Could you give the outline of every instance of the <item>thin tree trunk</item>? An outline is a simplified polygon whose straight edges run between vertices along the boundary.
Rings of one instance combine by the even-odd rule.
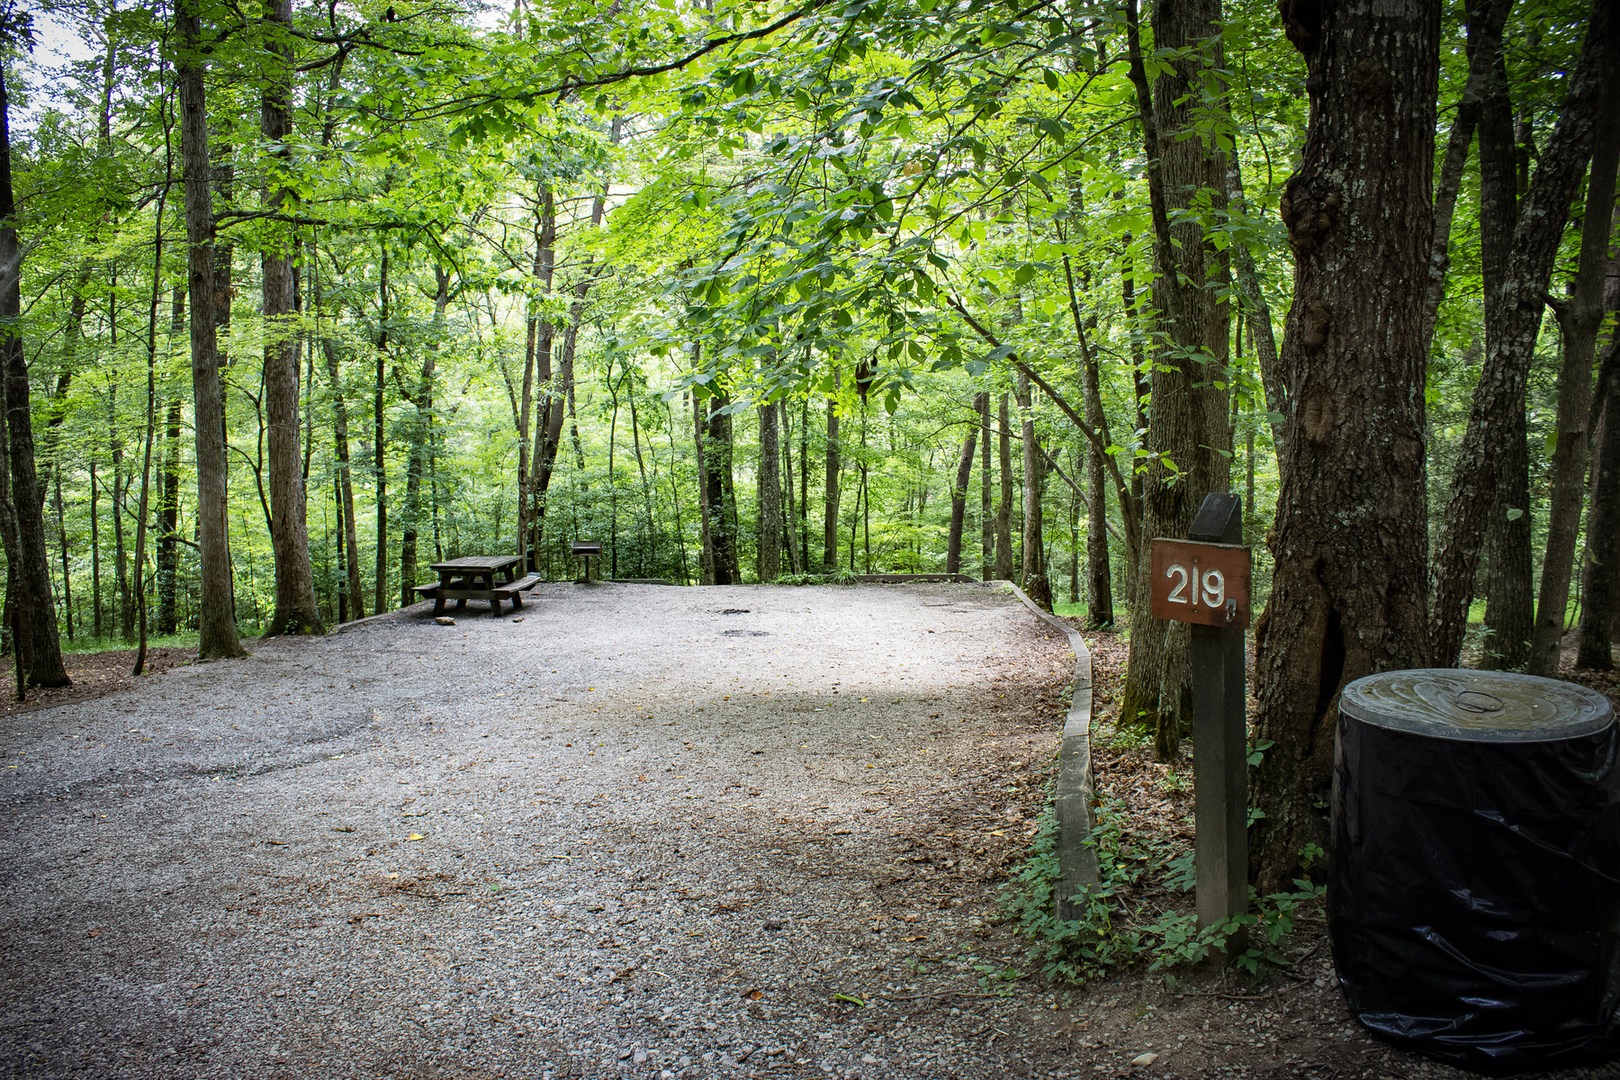
[[[157,404],[158,319],[162,288],[163,246],[163,226],[167,201],[173,182],[173,164],[170,131],[165,129],[165,179],[156,205],[152,268],[147,318],[146,354],[147,368],[144,436],[139,503],[135,547],[135,592],[139,609],[139,642],[131,673],[137,677],[144,672],[148,645],[149,620],[144,581],[145,554],[151,492],[152,468],[156,437]]]
[[[128,488],[117,414],[117,386],[108,390],[108,438],[109,456],[113,467],[110,497],[114,529],[114,571],[116,590],[116,611],[121,639],[127,643],[133,643],[135,610],[130,581],[129,555],[125,540],[124,524],[127,516],[125,498]]]
[[[992,581],[995,559],[995,541],[993,499],[993,440],[988,392],[982,392],[974,397],[979,416],[980,498],[981,580]]]
[[[388,610],[388,515],[386,455],[386,367],[391,339],[390,255],[385,241],[382,245],[378,291],[379,305],[378,333],[374,353],[373,408],[373,471],[375,495],[375,544],[373,602],[373,614],[382,614]]]
[[[783,513],[781,483],[781,431],[776,403],[767,403],[758,409],[760,431],[759,468],[757,477],[759,528],[758,553],[758,575],[761,582],[773,582],[780,576],[783,535]]]
[[[946,573],[951,574],[961,574],[961,558],[968,489],[979,433],[976,417],[987,404],[988,393],[982,392],[974,397],[975,422],[969,428],[958,459],[954,482],[951,493],[951,513],[948,536],[946,564]]]
[[[1043,460],[1035,434],[1029,376],[1021,371],[1017,381],[1017,397],[1021,418],[1023,485],[1023,511],[1021,588],[1030,599],[1044,610],[1051,612],[1053,604],[1052,592],[1046,562],[1042,510],[1044,479]]]
[[[438,342],[445,338],[450,276],[443,266],[435,265],[436,283],[432,337],[422,352],[422,364],[415,392],[411,395],[414,417],[408,450],[400,560],[402,605],[409,605],[415,598],[413,590],[418,572],[418,553],[420,526],[422,515],[422,487],[428,470],[433,434],[433,406]]]
[[[838,567],[838,523],[840,502],[841,452],[839,437],[840,420],[837,401],[829,399],[827,404],[826,443],[823,527],[823,568],[825,572],[832,572]]]
[[[1453,479],[1442,536],[1435,558],[1432,612],[1430,618],[1431,663],[1443,666],[1454,664],[1460,652],[1480,547],[1494,513],[1500,512],[1502,442],[1516,430],[1512,417],[1523,412],[1529,370],[1541,321],[1549,277],[1571,205],[1588,162],[1597,125],[1603,80],[1620,65],[1619,11],[1608,0],[1596,0],[1588,26],[1587,37],[1555,130],[1543,152],[1519,212],[1505,277],[1499,290],[1486,289],[1487,325],[1501,328],[1494,337],[1488,335],[1485,360]]]
[[[1599,421],[1595,424],[1594,455],[1583,567],[1582,611],[1575,667],[1580,670],[1612,670],[1613,627],[1620,608],[1620,333],[1611,334],[1600,368],[1597,393]],[[1611,263],[1606,306],[1612,317],[1620,317],[1620,258]]]
[[[1088,441],[1086,448],[1087,523],[1086,532],[1086,597],[1089,627],[1096,628],[1113,626],[1115,619],[1112,585],[1112,570],[1107,532],[1106,496],[1107,481],[1103,449]],[[1100,390],[1101,373],[1099,358],[1094,350],[1087,350],[1083,362],[1083,402],[1086,420],[1099,430],[1105,422]]]
[[[1231,443],[1226,394],[1230,318],[1223,298],[1228,276],[1227,260],[1190,214],[1172,224],[1173,213],[1192,210],[1197,197],[1209,198],[1220,210],[1228,181],[1225,155],[1198,133],[1198,112],[1224,64],[1219,40],[1220,0],[1155,5],[1154,38],[1157,49],[1185,52],[1161,72],[1149,91],[1137,33],[1134,0],[1127,6],[1131,77],[1136,90],[1148,159],[1149,200],[1153,218],[1156,272],[1154,292],[1164,331],[1153,356],[1144,494],[1144,537],[1184,537],[1205,494],[1227,488],[1229,462],[1221,452]],[[1164,761],[1178,754],[1182,730],[1190,727],[1190,672],[1185,625],[1173,626],[1150,616],[1146,543],[1140,550],[1131,610],[1132,638],[1120,716],[1154,729],[1156,754]]]
[[[705,436],[704,408],[702,400],[694,393],[692,399],[692,428],[697,455],[698,504],[700,521],[700,583],[704,585],[716,585],[713,509],[710,498],[708,457]],[[692,347],[695,367],[700,346],[695,342]]]
[[[996,580],[1011,581],[1013,573],[1013,552],[1011,534],[1012,496],[1012,477],[1009,397],[1004,391],[999,398],[997,417],[998,421],[997,448],[999,471],[999,496],[995,513],[995,539],[996,545],[995,574]]]
[[[733,438],[731,416],[727,409],[728,401],[725,395],[717,393],[709,398],[703,444],[703,468],[713,554],[713,583],[717,585],[739,584],[741,580],[737,539],[736,512],[732,475]]]
[[[1485,572],[1485,641],[1481,663],[1487,669],[1504,670],[1520,668],[1527,657],[1532,621],[1527,425],[1523,407],[1498,417],[1506,426],[1496,441],[1500,455],[1493,478],[1498,487],[1486,495],[1498,503],[1485,528],[1484,542],[1490,553]],[[1517,157],[1513,112],[1504,60],[1499,50],[1486,83],[1479,125],[1481,270],[1486,297],[1485,332],[1486,346],[1512,333],[1508,308],[1498,301],[1505,293],[1518,210]]]
[[[795,474],[792,441],[794,432],[786,400],[777,403],[782,431],[782,470],[784,499],[784,538],[790,573],[801,574],[806,572],[801,553],[802,525],[799,512],[799,503],[795,496]]]
[[[653,490],[641,444],[638,409],[636,402],[636,387],[627,367],[627,394],[631,420],[633,447],[636,460],[643,503],[643,518],[639,526],[641,537],[640,547],[644,549],[651,548],[651,576],[661,576],[662,554],[656,540]],[[675,527],[678,536],[681,526],[678,515]],[[650,567],[641,565],[641,574],[646,575]]]
[[[179,556],[178,530],[179,524],[179,458],[181,431],[182,405],[180,396],[169,395],[166,405],[163,456],[159,477],[159,499],[156,541],[156,575],[158,604],[156,630],[160,636],[176,634],[179,627],[177,599]],[[185,287],[179,284],[174,288],[171,298],[170,321],[171,334],[177,338],[185,329]]]
[[[553,360],[554,328],[550,320],[543,317],[538,299],[529,315],[529,327],[532,343],[533,364],[538,390],[534,411],[533,451],[530,460],[530,544],[538,555],[541,545],[548,496],[560,444],[564,413],[564,401],[554,384]],[[554,193],[548,187],[541,190],[537,203],[535,259],[533,273],[544,298],[552,292],[555,272],[556,218]]]
[[[1272,434],[1274,447],[1279,456],[1283,451],[1288,433],[1283,419],[1292,413],[1284,399],[1271,311],[1261,286],[1259,272],[1252,253],[1243,242],[1232,244],[1235,291],[1241,302],[1241,311],[1249,331],[1265,394],[1268,422]],[[1227,161],[1227,197],[1235,212],[1247,212],[1238,155],[1234,154]],[[1252,512],[1252,497],[1247,506]]]
[[[1615,213],[1616,172],[1620,167],[1620,123],[1599,127],[1589,179],[1578,267],[1568,302],[1556,308],[1562,330],[1563,362],[1560,372],[1556,440],[1552,461],[1548,525],[1529,672],[1554,678],[1558,673],[1591,439],[1589,427],[1593,386],[1592,372],[1605,305],[1606,278],[1620,288],[1620,247],[1609,251],[1609,240],[1620,223],[1620,214]],[[1614,78],[1609,80],[1604,112],[1612,116],[1616,110]]]
[[[105,632],[101,576],[99,484],[96,463],[93,458],[88,464],[89,479],[92,585],[93,631],[95,639],[100,640]]]
[[[1434,195],[1434,219],[1422,329],[1423,341],[1432,342],[1440,305],[1444,297],[1446,275],[1449,265],[1449,242],[1456,202],[1462,185],[1469,147],[1479,122],[1487,87],[1501,58],[1502,34],[1513,0],[1470,0],[1468,7],[1468,35],[1469,69],[1450,132]]]

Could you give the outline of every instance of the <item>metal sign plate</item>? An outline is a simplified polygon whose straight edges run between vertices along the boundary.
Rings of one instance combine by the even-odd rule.
[[[1153,538],[1150,550],[1151,614],[1157,618],[1212,626],[1225,629],[1243,629],[1249,625],[1251,616],[1251,577],[1249,548],[1242,546]]]

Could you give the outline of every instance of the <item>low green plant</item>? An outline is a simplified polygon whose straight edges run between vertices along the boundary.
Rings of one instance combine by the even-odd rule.
[[[1294,890],[1252,898],[1249,912],[1199,930],[1189,904],[1164,904],[1165,897],[1190,899],[1195,883],[1194,853],[1166,838],[1137,838],[1127,831],[1119,802],[1106,799],[1099,805],[1089,844],[1096,853],[1100,880],[1072,898],[1078,917],[1064,920],[1056,915],[1056,888],[1061,875],[1056,852],[1057,826],[1051,805],[1041,815],[1029,855],[1002,894],[1003,908],[1024,934],[1044,976],[1056,982],[1078,986],[1117,969],[1144,962],[1154,972],[1202,962],[1217,952],[1225,952],[1241,934],[1247,944],[1232,960],[1239,969],[1255,974],[1286,961],[1281,950],[1302,909],[1321,900],[1324,890],[1305,877],[1296,881]],[[1321,857],[1321,849],[1311,844],[1303,854],[1306,871]]]
[[[781,575],[774,579],[773,584],[791,586],[824,585],[851,585],[859,583],[857,574],[847,569],[838,569],[824,573],[801,573]]]

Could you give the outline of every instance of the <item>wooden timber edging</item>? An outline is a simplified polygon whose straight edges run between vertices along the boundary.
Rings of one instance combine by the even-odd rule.
[[[1087,842],[1092,834],[1094,791],[1090,752],[1090,731],[1092,707],[1092,661],[1082,635],[1069,624],[1042,610],[1013,582],[997,582],[1006,585],[1031,612],[1068,638],[1076,663],[1071,704],[1065,720],[1060,743],[1060,757],[1054,800],[1057,829],[1056,848],[1060,875],[1055,890],[1055,915],[1061,919],[1077,919],[1082,911],[1072,898],[1100,881],[1099,866],[1095,850]]]
[[[980,584],[978,580],[962,574],[924,573],[909,574],[905,573],[891,573],[889,574],[876,574],[856,575],[855,581],[864,584],[948,583],[959,583]]]

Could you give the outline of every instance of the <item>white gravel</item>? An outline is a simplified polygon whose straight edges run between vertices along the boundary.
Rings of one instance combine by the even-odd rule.
[[[1001,978],[1018,960],[1005,928],[989,925],[1005,864],[1023,851],[1062,723],[1061,705],[1032,716],[1028,701],[1070,672],[1068,646],[1005,591],[973,586],[676,589],[633,585],[544,585],[516,618],[473,604],[444,627],[416,607],[319,639],[258,642],[250,659],[179,668],[109,697],[16,715],[0,747],[0,1072],[27,1077],[969,1077],[1095,1075],[1036,984]],[[1104,1055],[1126,1065],[1139,1046]]]

